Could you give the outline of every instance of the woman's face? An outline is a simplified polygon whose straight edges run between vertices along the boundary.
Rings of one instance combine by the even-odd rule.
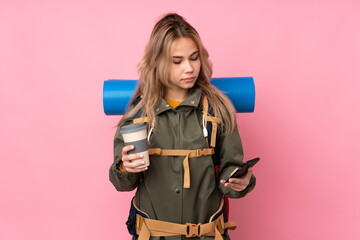
[[[189,89],[193,87],[198,77],[200,70],[201,63],[199,57],[199,51],[194,41],[190,38],[180,37],[175,40],[172,44],[170,50],[170,54],[169,73],[168,77],[171,83],[171,87],[166,90],[165,97],[174,100],[184,100],[187,96]]]

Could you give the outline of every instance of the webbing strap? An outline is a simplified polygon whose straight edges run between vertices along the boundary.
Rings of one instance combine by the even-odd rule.
[[[213,148],[209,148],[192,150],[184,150],[168,149],[153,148],[149,149],[149,155],[153,155],[174,156],[185,156],[185,159],[183,160],[184,176],[184,183],[183,187],[186,188],[190,188],[190,174],[189,161],[188,159],[192,157],[199,157],[206,156],[214,154],[214,150]]]
[[[210,147],[215,147],[216,143],[217,126],[217,124],[220,124],[221,122],[219,118],[214,117],[210,116],[206,116],[205,119],[205,121],[211,121],[212,123],[212,127],[211,140]]]
[[[221,120],[219,118],[210,116],[206,116],[206,118],[204,118],[208,121],[212,121],[211,122],[220,124],[221,122]]]
[[[225,229],[235,230],[237,226],[235,222],[224,222],[224,216],[225,215],[221,214],[216,218],[214,220],[214,216],[216,216],[223,210],[224,200],[223,198],[218,209],[210,218],[209,223],[201,224],[195,224],[191,223],[181,224],[150,219],[148,215],[142,211],[137,208],[134,197],[133,202],[133,206],[147,216],[145,219],[141,214],[136,214],[136,232],[139,236],[138,240],[148,240],[152,236],[169,236],[184,235],[188,238],[192,237],[211,236],[215,236],[215,240],[223,240],[222,235]]]
[[[211,140],[210,147],[215,147],[216,143],[216,139],[217,127],[217,123],[213,122],[212,125],[212,131]]]
[[[171,236],[184,235],[189,238],[192,237],[211,236],[215,236],[215,240],[223,240],[222,235],[225,229],[235,230],[236,226],[236,222],[228,222],[224,223],[222,214],[220,217],[214,221],[209,223],[201,224],[191,224],[193,223],[180,224],[162,221],[144,218],[140,215],[137,214],[136,217],[137,224],[136,225],[136,231],[139,236],[138,240],[147,240],[151,237]]]
[[[208,101],[206,96],[204,94],[203,101],[203,114],[205,117],[205,121],[204,126],[206,129],[208,117]]]
[[[149,118],[147,117],[143,117],[141,118],[137,118],[133,119],[133,123],[134,123],[149,122]]]

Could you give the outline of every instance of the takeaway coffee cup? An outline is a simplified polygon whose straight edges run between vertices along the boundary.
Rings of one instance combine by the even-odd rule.
[[[128,153],[131,154],[143,154],[143,159],[140,159],[134,160],[131,162],[136,162],[143,161],[146,163],[145,164],[137,167],[137,168],[141,168],[146,167],[150,165],[149,158],[148,150],[147,133],[147,127],[145,123],[134,123],[136,124],[132,124],[124,126],[120,129],[120,133],[122,134],[125,144],[125,146],[132,145],[134,145],[134,149],[129,151]]]

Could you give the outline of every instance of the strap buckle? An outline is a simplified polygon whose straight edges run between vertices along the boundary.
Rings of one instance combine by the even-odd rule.
[[[196,154],[195,152],[196,157],[199,157],[206,156],[206,149],[196,149]]]
[[[186,236],[187,238],[194,237],[200,237],[200,225],[202,224],[198,224],[186,223]]]

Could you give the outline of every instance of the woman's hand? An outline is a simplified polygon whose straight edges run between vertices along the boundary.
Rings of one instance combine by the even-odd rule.
[[[143,172],[144,171],[148,169],[148,167],[139,168],[135,168],[145,164],[145,162],[143,161],[135,161],[133,160],[138,160],[143,158],[143,155],[141,154],[128,154],[129,151],[134,149],[134,145],[131,145],[123,147],[122,152],[122,169],[128,172],[135,173]]]
[[[241,178],[230,178],[228,182],[226,183],[225,183],[226,181],[225,180],[221,180],[220,183],[224,184],[225,187],[229,187],[234,190],[237,191],[241,191],[245,189],[249,184],[252,174],[252,170],[253,169],[249,168],[246,174]]]

